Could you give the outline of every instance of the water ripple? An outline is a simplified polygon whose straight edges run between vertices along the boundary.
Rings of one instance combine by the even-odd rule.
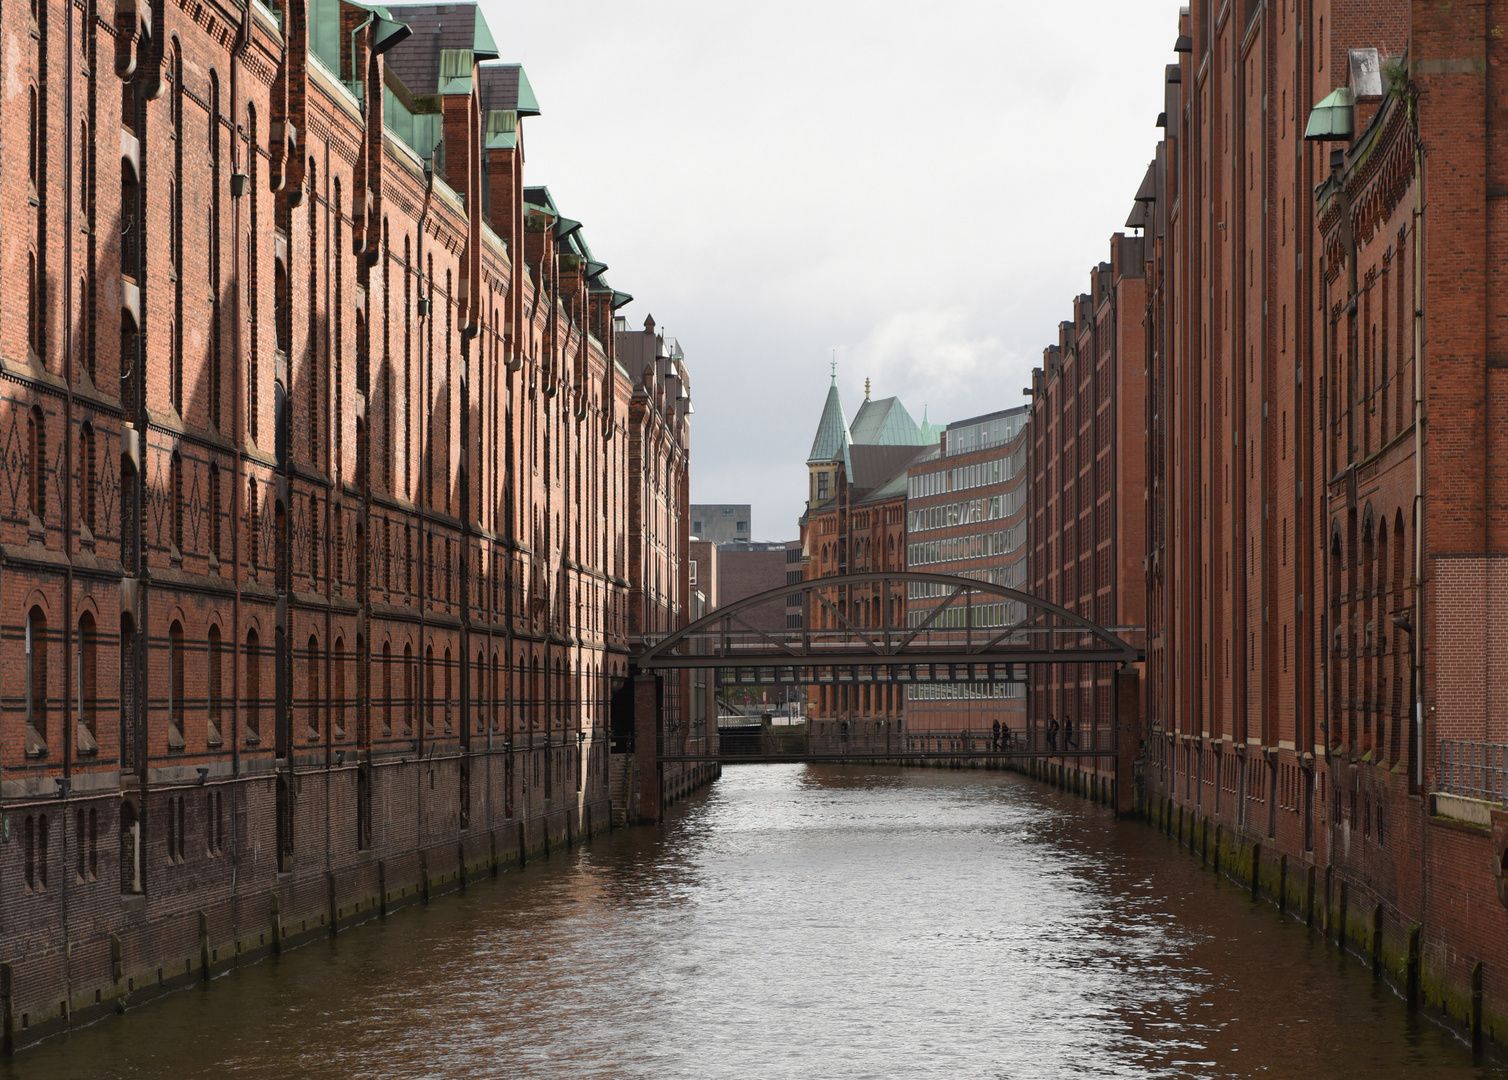
[[[661,829],[626,830],[368,927],[40,1047],[0,1066],[0,1077],[185,1078],[571,1077],[634,1078],[956,1078],[1356,1076],[1384,1079],[1485,1076],[1446,1033],[1411,1022],[1398,1000],[1268,906],[1250,902],[1149,829],[1012,776],[941,771],[789,766],[731,767],[707,795],[684,803]]]

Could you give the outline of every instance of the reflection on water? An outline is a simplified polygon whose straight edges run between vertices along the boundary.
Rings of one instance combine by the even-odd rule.
[[[1458,1041],[1429,1023],[1413,1023],[1398,998],[1301,928],[1205,869],[1152,830],[1011,775],[888,769],[751,765],[729,768],[708,795],[685,803],[662,829],[625,830],[374,924],[25,1052],[0,1067],[0,1078],[366,1077],[849,1077],[1272,1076],[1408,1078],[1486,1076]]]

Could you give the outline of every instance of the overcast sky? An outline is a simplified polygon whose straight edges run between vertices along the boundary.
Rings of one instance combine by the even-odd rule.
[[[806,466],[836,351],[839,390],[850,423],[871,378],[874,398],[898,394],[919,423],[925,406],[938,424],[1020,404],[1030,373],[1125,219],[1159,134],[1163,65],[1172,61],[1178,3],[1168,0],[843,3],[564,0],[559,3],[507,4],[482,0],[503,58],[524,63],[543,113],[524,122],[527,184],[548,184],[562,212],[578,220],[614,286],[638,298],[622,312],[637,326],[648,314],[685,349],[694,404],[691,485],[693,502],[752,502],[755,539],[794,539],[806,492]]]

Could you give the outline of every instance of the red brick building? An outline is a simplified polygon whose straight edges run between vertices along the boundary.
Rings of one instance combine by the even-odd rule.
[[[521,120],[539,111],[522,69],[504,63],[478,8],[462,3],[373,10],[333,0],[284,7],[123,5],[113,11],[44,1],[0,12],[14,86],[2,100],[0,198],[9,242],[0,256],[0,412],[13,482],[0,499],[0,973],[0,1015],[7,1044],[21,1043],[310,934],[326,933],[529,852],[605,827],[609,817],[606,699],[625,672],[630,633],[679,619],[684,596],[686,405],[666,365],[643,371],[620,364],[613,312],[626,301],[544,188],[524,188]]]
[[[1508,1013],[1508,927],[1501,857],[1508,737],[1496,708],[1503,656],[1495,631],[1508,602],[1501,535],[1508,490],[1502,471],[1502,300],[1493,289],[1500,165],[1491,75],[1503,57],[1497,5],[1445,6],[1402,0],[1370,5],[1302,1],[1291,5],[1192,5],[1177,27],[1178,63],[1166,67],[1166,135],[1136,199],[1146,238],[1148,741],[1144,768],[1151,808],[1169,825],[1194,821],[1272,889],[1372,955],[1435,1008],[1492,1032]]]
[[[1029,453],[1030,584],[1027,591],[1105,626],[1133,634],[1144,614],[1144,331],[1143,241],[1118,234],[1111,238],[1110,259],[1091,271],[1091,291],[1074,300],[1072,320],[1060,324],[1059,342],[1044,351],[1044,366],[1033,373]],[[1112,749],[1116,710],[1113,664],[1034,665],[1029,672],[1028,710],[1032,741],[1040,746]],[[1079,760],[1081,767],[1111,773],[1115,762],[1109,758]]]
[[[872,402],[867,395],[850,429],[833,378],[808,461],[809,500],[801,522],[803,580],[905,568],[907,469],[931,444],[936,434],[917,425],[896,397]],[[904,728],[904,688],[894,683],[845,682],[841,668],[837,678],[807,688],[808,735],[820,738],[877,736]],[[903,626],[906,614],[904,591],[895,585],[888,596],[878,583],[858,586],[835,584],[799,616],[815,628]]]
[[[627,604],[629,637],[636,647],[647,645],[698,617],[692,605],[689,520],[689,458],[691,401],[689,378],[680,345],[657,331],[652,317],[647,317],[641,331],[621,329],[615,334],[619,357],[634,381],[628,411],[628,465]],[[658,740],[679,755],[709,756],[715,753],[716,726],[693,704],[692,693],[704,689],[701,677],[689,670],[678,670],[659,678],[658,711],[664,724]],[[662,807],[710,777],[713,765],[655,762],[655,740],[641,740],[636,748],[637,776],[624,780],[651,797],[627,800],[643,819],[657,820]]]
[[[908,470],[906,566],[912,570],[959,576],[1017,589],[1028,589],[1028,470],[1029,406],[1021,406],[948,424],[937,446],[912,463]],[[1025,683],[914,684],[906,689],[907,731],[916,747],[950,746],[945,737],[966,730],[981,731],[998,722],[1024,734],[1026,718]],[[970,606],[952,606],[931,624],[941,629],[961,626],[960,618],[973,618],[973,626],[998,630],[1024,619],[1025,611],[1019,603],[985,595]],[[912,584],[906,596],[907,625],[917,627],[929,619],[948,591],[942,586]]]

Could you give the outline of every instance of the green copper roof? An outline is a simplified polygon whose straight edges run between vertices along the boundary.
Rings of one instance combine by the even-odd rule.
[[[530,82],[524,70],[520,64],[517,74],[517,111],[520,116],[540,116],[540,108]]]
[[[851,441],[855,444],[896,446],[924,445],[929,441],[896,396],[863,403],[850,428]]]
[[[484,16],[480,4],[475,7],[474,37],[473,52],[477,61],[492,60],[498,59],[500,54]]]
[[[1351,91],[1348,87],[1338,87],[1317,104],[1311,111],[1304,136],[1305,140],[1348,140],[1353,133],[1353,103]]]
[[[849,464],[849,446],[848,427],[836,386],[834,376],[824,406],[818,429],[808,459],[809,464],[816,463],[842,461],[846,468]]]
[[[930,423],[927,414],[927,406],[924,404],[924,415],[920,428],[924,441],[928,445],[936,445],[940,440],[943,429]]]

